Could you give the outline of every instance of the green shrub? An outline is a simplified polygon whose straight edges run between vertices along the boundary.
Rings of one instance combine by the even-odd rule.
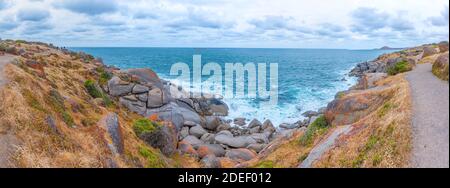
[[[443,80],[448,81],[449,79],[449,65],[447,64],[441,64],[436,62],[436,63],[433,64],[432,69],[432,73],[439,78]]]
[[[397,106],[390,103],[391,102],[386,102],[377,113],[378,117],[380,117],[380,118],[384,116],[392,109],[396,107]]]
[[[133,129],[136,134],[136,135],[140,136],[140,135],[154,131],[156,128],[160,126],[159,124],[150,120],[145,118],[143,118],[136,120],[133,124]]]
[[[145,158],[147,163],[145,166],[145,167],[150,168],[163,168],[167,166],[158,154],[152,151],[146,147],[144,146],[140,146],[139,150],[139,154]]]
[[[394,75],[405,72],[409,71],[413,70],[412,69],[411,65],[407,62],[406,61],[402,61],[402,62],[397,63],[393,66],[392,66],[387,69],[387,73],[390,75]]]
[[[316,136],[319,135],[323,134],[328,129],[328,125],[324,116],[323,115],[318,118],[310,125],[308,127],[305,133],[301,136],[300,140],[299,140],[301,145],[306,146],[310,145],[313,141]]]
[[[262,161],[255,166],[257,168],[274,168],[274,162],[272,161]]]

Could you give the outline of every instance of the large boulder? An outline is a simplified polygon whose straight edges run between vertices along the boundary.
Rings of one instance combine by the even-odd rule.
[[[435,47],[431,46],[426,46],[425,48],[424,46],[423,53],[422,57],[424,58],[438,53],[437,49]]]
[[[204,116],[227,116],[228,114],[229,109],[227,105],[222,100],[215,98],[207,98],[204,97],[200,98],[195,98],[193,99],[194,105],[195,110],[200,114]]]
[[[259,120],[255,119],[254,119],[249,123],[248,128],[250,128],[251,129],[257,127],[261,127],[262,125],[262,124]]]
[[[186,154],[193,157],[198,157],[198,153],[197,152],[190,143],[183,141],[182,141],[178,143],[178,149],[181,154]]]
[[[152,147],[160,149],[163,154],[167,156],[170,156],[176,152],[178,141],[177,132],[175,127],[170,123],[164,123],[163,125],[159,126],[156,130],[139,135],[139,137]],[[187,142],[188,143],[192,144],[193,143]]]
[[[242,162],[249,161],[255,158],[257,154],[254,152],[248,149],[241,148],[239,149],[235,149],[227,150],[225,157],[229,158],[236,161]]]
[[[267,145],[268,144],[251,144],[246,148],[254,151],[257,153],[258,153],[264,149]]]
[[[209,133],[204,134],[203,136],[201,136],[200,140],[201,140],[206,143],[211,144],[215,142],[215,134]]]
[[[148,96],[147,107],[152,108],[156,108],[160,107],[164,105],[164,98],[163,91],[161,89],[157,88],[153,88],[148,92]]]
[[[353,85],[352,89],[366,89],[376,87],[376,82],[385,78],[388,76],[387,73],[366,73],[358,79],[358,83],[354,86]]]
[[[134,94],[140,94],[145,93],[149,91],[149,87],[143,85],[137,84],[133,87],[132,92]]]
[[[217,157],[213,155],[208,155],[204,157],[203,157],[200,162],[203,168],[220,168],[220,163]]]
[[[219,125],[216,130],[217,131],[219,132],[223,130],[230,130],[231,126],[227,123],[222,123],[224,124]]]
[[[160,79],[156,73],[153,70],[145,68],[139,68],[137,69],[128,69],[126,72],[134,77],[140,82],[148,83],[159,88],[162,88],[162,83]]]
[[[146,103],[139,100],[136,97],[132,96],[125,96],[119,98],[119,103],[124,106],[131,111],[137,113],[141,115],[145,115],[147,110],[146,105]]]
[[[197,152],[200,158],[202,158],[208,155],[213,155],[217,157],[222,157],[225,155],[225,151],[222,146],[221,146],[217,144],[203,144],[205,145],[200,145],[197,150]]]
[[[120,77],[115,76],[110,80],[108,82],[108,86],[109,94],[113,96],[122,96],[131,93],[134,86],[135,85],[129,82],[123,81],[119,78]]]
[[[209,130],[216,130],[218,126],[222,124],[222,120],[218,117],[214,116],[206,116],[205,119],[206,120],[205,124],[205,128]]]
[[[308,118],[313,116],[317,116],[319,113],[315,111],[307,111],[303,113],[302,112],[302,116],[307,117],[308,117]]]
[[[440,53],[448,52],[449,50],[449,42],[445,41],[443,41],[438,44],[438,45]]]

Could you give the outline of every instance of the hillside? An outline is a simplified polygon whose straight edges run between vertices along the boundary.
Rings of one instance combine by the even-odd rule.
[[[98,98],[92,97],[85,86],[87,80],[101,80],[103,64],[89,55],[72,52],[41,43],[33,43],[22,41],[1,41],[1,48],[16,59],[13,62],[4,66],[3,71],[8,82],[1,90],[0,119],[2,143],[6,141],[7,145],[1,144],[0,146],[10,148],[8,162],[1,166],[18,167],[186,167],[196,167],[195,161],[191,162],[182,155],[169,157],[165,157],[160,151],[149,146],[135,135],[133,128],[133,123],[142,117],[121,107],[114,101],[105,96]]]

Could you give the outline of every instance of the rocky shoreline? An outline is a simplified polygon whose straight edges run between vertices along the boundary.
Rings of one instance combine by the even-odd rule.
[[[196,158],[206,167],[220,167],[224,163],[238,165],[256,158],[260,152],[267,149],[275,140],[289,138],[295,131],[304,130],[319,117],[323,115],[333,120],[329,123],[338,124],[352,123],[356,118],[337,120],[335,111],[354,111],[353,107],[360,105],[357,110],[364,110],[370,107],[366,104],[358,104],[354,101],[339,101],[340,96],[358,90],[371,88],[377,80],[387,77],[389,68],[405,61],[414,67],[418,59],[411,58],[422,54],[421,49],[416,48],[392,54],[401,54],[395,57],[391,54],[383,55],[372,61],[359,63],[348,75],[358,77],[358,82],[345,91],[338,92],[333,100],[327,106],[314,111],[308,111],[302,114],[306,118],[293,124],[283,123],[275,127],[269,119],[261,123],[258,119],[249,120],[245,118],[236,118],[232,120],[226,118],[229,108],[219,97],[213,95],[194,98],[181,88],[169,82],[159,78],[157,74],[150,69],[130,69],[125,71],[112,67],[106,66],[99,62],[109,76],[109,80],[99,87],[110,96],[118,100],[120,104],[128,109],[145,117],[156,116],[159,120],[170,122],[172,126],[165,126],[147,135],[137,135],[150,145],[161,150],[163,154],[169,156],[175,153],[186,154]],[[337,109],[342,103],[348,103],[344,109]]]

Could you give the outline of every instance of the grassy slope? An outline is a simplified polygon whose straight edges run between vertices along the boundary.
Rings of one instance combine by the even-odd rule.
[[[140,117],[116,105],[106,107],[96,102],[89,95],[83,85],[87,79],[99,80],[98,76],[91,73],[98,67],[92,63],[86,63],[75,57],[57,50],[40,45],[19,43],[10,44],[34,53],[29,59],[34,59],[38,62],[45,65],[45,77],[40,76],[31,68],[23,64],[27,59],[19,56],[18,62],[6,66],[5,70],[10,82],[0,94],[2,101],[0,105],[0,125],[8,128],[20,141],[16,154],[12,157],[14,162],[13,166],[20,167],[109,167],[108,161],[113,160],[120,167],[196,167],[196,163],[187,163],[186,161],[194,161],[181,156],[175,156],[171,159],[162,156],[159,151],[149,147],[136,137],[131,127],[134,120]],[[96,124],[100,119],[110,112],[118,113],[123,135],[126,154],[118,156],[112,154],[105,142],[104,131]],[[52,116],[56,122],[58,133],[51,129],[46,120],[47,116]],[[65,100],[58,100],[61,96]]]

